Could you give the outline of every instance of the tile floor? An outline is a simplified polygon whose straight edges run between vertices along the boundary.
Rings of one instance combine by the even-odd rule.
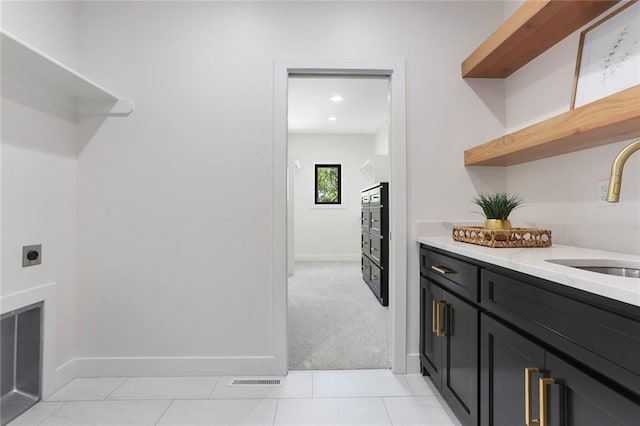
[[[429,383],[420,374],[394,375],[388,370],[354,370],[350,371],[291,371],[278,386],[229,386],[233,377],[163,377],[79,378],[72,381],[14,421],[10,426],[27,425],[209,425],[288,425],[292,426],[313,425],[393,425],[450,426],[459,424]]]

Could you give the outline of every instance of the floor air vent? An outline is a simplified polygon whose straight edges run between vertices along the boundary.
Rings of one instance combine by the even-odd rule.
[[[281,384],[281,379],[233,379],[229,386],[240,386],[247,385],[251,386],[255,385],[272,386],[277,386]]]

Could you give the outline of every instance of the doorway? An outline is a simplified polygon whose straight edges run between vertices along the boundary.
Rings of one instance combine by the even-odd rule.
[[[390,203],[389,262],[389,309],[390,319],[389,350],[392,372],[401,374],[406,372],[406,312],[407,308],[406,297],[407,211],[406,200],[405,81],[404,59],[333,59],[285,58],[275,60],[274,77],[274,145],[273,172],[274,194],[272,230],[273,234],[272,271],[274,306],[273,318],[274,324],[274,340],[273,371],[277,374],[286,374],[288,369],[287,302],[287,165],[287,107],[288,81],[291,76],[310,75],[322,76],[333,75],[387,76],[391,83],[390,97],[391,113],[390,140]]]
[[[375,250],[374,255],[384,254],[376,263],[385,273],[369,274],[369,259],[374,257],[369,251],[369,220],[361,223],[361,213],[370,209],[361,207],[361,191],[372,186],[389,184],[389,77],[384,75],[326,76],[293,75],[288,80],[288,273],[288,367],[293,370],[368,369],[389,369],[389,310],[387,304],[388,250]],[[386,244],[377,247],[386,247],[388,235],[380,239]],[[370,279],[371,274],[376,278],[376,287]],[[381,286],[384,291],[384,299],[379,296]]]

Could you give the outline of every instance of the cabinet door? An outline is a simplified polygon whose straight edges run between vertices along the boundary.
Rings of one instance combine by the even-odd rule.
[[[477,309],[453,294],[443,291],[443,299],[446,304],[445,311],[445,340],[443,371],[442,394],[458,418],[466,425],[478,425],[478,408],[479,386],[478,378],[479,362],[478,350],[479,324],[480,315]]]
[[[640,424],[640,400],[634,401],[606,386],[583,371],[547,352],[546,357],[547,375],[556,381],[556,385],[550,385],[549,388],[558,388],[558,392],[550,393],[547,402],[549,406],[547,417],[549,426],[636,426]]]
[[[481,362],[481,394],[480,409],[482,426],[512,426],[525,424],[525,368],[531,368],[544,369],[544,350],[518,333],[482,313],[481,320],[480,354]],[[532,418],[538,418],[538,375],[531,373],[531,402]]]
[[[363,280],[368,284],[370,280],[370,262],[368,258],[363,254],[361,256],[361,271]]]
[[[442,290],[425,278],[421,277],[420,322],[420,356],[423,373],[429,375],[436,386],[440,389],[442,381],[442,353],[443,341],[442,337],[437,336],[436,329],[436,320],[438,312],[437,305],[442,299]]]

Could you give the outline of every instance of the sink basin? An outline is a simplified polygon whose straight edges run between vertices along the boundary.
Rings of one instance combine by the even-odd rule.
[[[619,276],[636,278],[640,278],[640,269],[633,268],[617,267],[600,267],[578,266],[575,268],[611,275],[615,275]]]
[[[548,262],[588,271],[610,275],[635,278],[640,278],[640,262],[637,262],[628,260],[606,259],[547,259],[546,261]]]

